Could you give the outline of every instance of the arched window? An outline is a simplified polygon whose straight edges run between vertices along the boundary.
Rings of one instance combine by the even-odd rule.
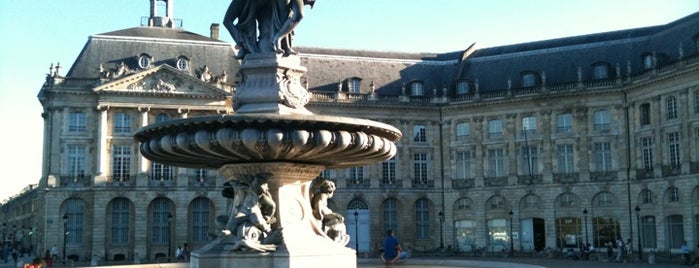
[[[424,198],[420,198],[415,203],[415,214],[416,234],[415,238],[420,239],[425,239],[430,238],[430,210],[431,212],[429,201]]]
[[[423,82],[419,81],[415,81],[410,84],[411,96],[423,96],[425,95]]]
[[[501,196],[493,196],[487,201],[487,205],[486,209],[488,210],[501,209],[505,207],[505,199]]]
[[[563,208],[571,208],[576,206],[577,202],[577,198],[574,194],[570,193],[562,193],[558,198],[557,203],[558,207]]]
[[[389,198],[384,200],[383,205],[383,214],[384,230],[398,230],[397,200],[394,198]]]
[[[456,204],[455,209],[455,210],[460,211],[471,210],[473,201],[470,199],[466,197],[462,197],[464,198],[460,198],[454,203]]]
[[[149,55],[145,53],[142,53],[142,54],[138,56],[138,64],[139,68],[144,69],[150,68],[153,58]]]
[[[617,203],[613,194],[609,192],[602,192],[595,196],[594,201],[598,207],[611,207],[615,205]]]
[[[653,56],[651,53],[647,53],[642,56],[642,58],[644,70],[648,70],[653,68],[654,67],[655,61]]]
[[[669,203],[676,203],[680,202],[679,190],[677,187],[673,186],[672,186],[668,188],[666,192],[666,202]]]
[[[469,94],[471,91],[471,86],[469,81],[465,80],[460,80],[456,83],[455,94],[456,95],[462,95]]]
[[[523,72],[521,75],[521,86],[524,87],[532,87],[537,86],[539,81],[539,77],[538,73],[531,71],[526,71],[528,72]]]
[[[539,206],[539,200],[538,196],[532,194],[528,194],[530,195],[525,196],[522,201],[522,205],[524,208],[528,208],[532,209],[540,207]]]
[[[192,201],[191,208],[191,214],[192,242],[197,243],[204,243],[208,241],[208,234],[210,227],[209,225],[212,211],[212,203],[208,198],[198,197]]]
[[[81,199],[77,198],[72,198],[65,201],[64,208],[65,214],[64,214],[65,225],[66,229],[64,231],[69,234],[65,237],[67,245],[80,245],[83,243],[83,239],[85,224],[85,217],[84,213],[85,209],[85,201]]]
[[[640,194],[641,203],[644,204],[651,204],[653,203],[652,192],[648,189],[643,189]]]
[[[111,212],[109,224],[111,224],[110,233],[111,231],[111,244],[116,245],[125,245],[129,244],[130,240],[130,228],[131,202],[127,198],[119,197],[111,201],[108,207]]]
[[[151,228],[151,243],[158,245],[167,245],[168,241],[170,241],[171,228],[171,223],[173,219],[171,204],[170,200],[163,198],[158,198],[153,200],[150,206]]]
[[[597,63],[592,66],[593,70],[592,75],[593,73],[593,80],[600,80],[609,79],[610,77],[609,73],[610,69],[610,68],[609,64],[605,63]]]
[[[349,93],[360,93],[360,89],[361,79],[357,78],[352,78],[348,80]]]

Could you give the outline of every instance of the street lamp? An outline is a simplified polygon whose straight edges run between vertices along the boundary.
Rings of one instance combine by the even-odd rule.
[[[587,247],[587,243],[589,243],[588,235],[587,222],[587,217],[588,211],[585,207],[582,212],[584,216],[584,220],[585,236],[585,243],[586,241],[585,247]]]
[[[170,213],[169,212],[167,216],[168,220],[167,231],[168,249],[167,248],[168,253],[167,254],[168,258],[168,262],[171,262],[171,247],[172,249],[171,242],[171,228],[172,214]]]
[[[512,257],[514,256],[514,251],[513,253],[514,248],[513,233],[513,214],[514,214],[512,210],[510,210],[508,214],[509,214],[510,220],[510,250],[509,254],[511,258]]]
[[[3,235],[2,246],[4,247],[6,236],[6,228],[7,224],[5,223],[3,223],[2,226],[2,231]]]
[[[355,246],[356,254],[357,256],[359,251],[358,244],[358,212],[356,209],[354,213],[355,219],[355,236],[354,238],[355,242]]]
[[[637,221],[638,239],[638,244],[639,260],[642,260],[642,254],[643,250],[642,249],[641,236],[641,232],[640,213],[641,208],[637,205],[635,208],[636,215]]]
[[[63,254],[62,258],[63,260],[62,262],[65,266],[66,260],[66,241],[68,233],[67,229],[68,221],[68,215],[66,214],[64,214],[62,218],[63,218],[64,230],[63,229],[64,234],[63,241]]]
[[[444,220],[445,215],[444,215],[443,211],[439,211],[438,216],[439,216],[440,224],[440,249],[442,249],[444,248],[444,244],[443,239],[444,238],[443,231],[443,225],[445,218]]]

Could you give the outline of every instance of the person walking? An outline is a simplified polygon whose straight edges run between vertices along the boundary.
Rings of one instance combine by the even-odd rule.
[[[681,251],[685,265],[692,265],[692,262],[689,248],[687,242],[688,241],[684,241],[681,247]]]
[[[624,242],[622,238],[618,238],[616,242],[616,246],[618,251],[616,259],[616,262],[623,262],[623,259],[625,250],[625,246]]]

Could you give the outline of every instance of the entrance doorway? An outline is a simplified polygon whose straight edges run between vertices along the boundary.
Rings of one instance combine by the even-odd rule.
[[[526,219],[522,219],[520,223],[521,229],[520,247],[522,252],[540,251],[544,249],[546,245],[545,242],[545,223],[544,219],[540,218],[528,218]]]

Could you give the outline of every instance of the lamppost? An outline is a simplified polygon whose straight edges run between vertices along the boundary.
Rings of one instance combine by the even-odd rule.
[[[6,238],[6,229],[7,225],[8,224],[4,223],[2,225],[2,231],[3,235],[2,246],[4,246]]]
[[[443,231],[443,225],[445,218],[444,220],[444,215],[443,211],[439,211],[438,216],[439,216],[440,224],[440,249],[442,249],[444,248],[444,244],[443,239],[444,238]]]
[[[589,243],[588,235],[587,222],[587,217],[588,211],[585,207],[582,212],[584,216],[584,220],[585,236],[585,247],[587,247],[587,243]]]
[[[513,233],[513,214],[514,214],[512,210],[510,210],[508,214],[509,214],[510,220],[510,250],[509,254],[511,258],[512,257],[514,256],[514,251],[513,253],[514,248]]]
[[[69,234],[67,230],[68,220],[68,215],[66,214],[64,214],[62,218],[63,218],[64,230],[63,229],[64,234],[63,241],[63,251],[62,262],[65,266],[66,260],[66,243],[67,235]]]
[[[642,251],[641,235],[641,231],[640,212],[641,208],[637,205],[635,208],[636,216],[637,220],[638,240],[638,252],[639,260],[642,260],[642,255],[643,249]]]
[[[171,247],[172,249],[171,242],[171,228],[172,214],[170,213],[168,213],[167,218],[168,223],[167,226],[167,233],[168,247],[167,251],[168,251],[167,255],[168,259],[168,262],[171,262]]]
[[[356,254],[357,256],[359,251],[358,244],[358,212],[356,209],[354,213],[355,219],[355,238],[354,236],[355,244]]]

